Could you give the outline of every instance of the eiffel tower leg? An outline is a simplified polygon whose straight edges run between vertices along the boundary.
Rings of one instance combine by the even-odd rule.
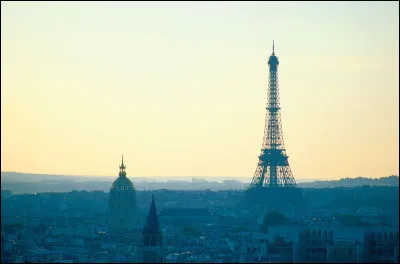
[[[270,166],[271,169],[270,174],[270,187],[276,187],[277,185],[277,167],[275,166]]]

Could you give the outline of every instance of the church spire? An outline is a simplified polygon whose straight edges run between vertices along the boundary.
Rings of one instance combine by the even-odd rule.
[[[126,166],[124,164],[123,157],[123,153],[122,156],[122,162],[119,168],[120,168],[119,176],[122,177],[126,177],[126,173],[125,170]]]
[[[161,246],[162,242],[162,234],[158,217],[155,204],[154,195],[152,195],[152,201],[150,207],[149,213],[147,217],[146,223],[142,233],[143,244],[146,246]]]

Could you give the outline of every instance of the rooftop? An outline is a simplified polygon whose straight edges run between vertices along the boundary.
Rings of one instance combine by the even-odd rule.
[[[181,216],[188,217],[211,217],[212,215],[210,211],[206,208],[166,208],[160,212],[160,216],[164,216],[183,217]]]

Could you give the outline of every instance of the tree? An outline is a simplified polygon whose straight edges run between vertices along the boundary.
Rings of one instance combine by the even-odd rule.
[[[200,237],[202,234],[197,228],[193,227],[184,227],[182,231],[185,236]]]
[[[270,226],[274,226],[282,224],[287,224],[289,221],[283,214],[275,211],[271,212],[269,212],[264,215],[263,223],[262,224],[260,228],[261,232],[268,233],[268,229]]]

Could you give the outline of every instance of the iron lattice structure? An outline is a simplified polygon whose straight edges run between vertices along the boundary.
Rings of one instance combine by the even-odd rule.
[[[274,52],[274,44],[273,46],[273,51],[268,61],[269,67],[269,81],[268,100],[266,109],[267,111],[265,123],[263,144],[257,167],[253,178],[248,190],[253,190],[268,187],[290,187],[297,188],[297,186],[289,165],[284,145],[280,111],[278,80],[278,69],[279,61]]]

